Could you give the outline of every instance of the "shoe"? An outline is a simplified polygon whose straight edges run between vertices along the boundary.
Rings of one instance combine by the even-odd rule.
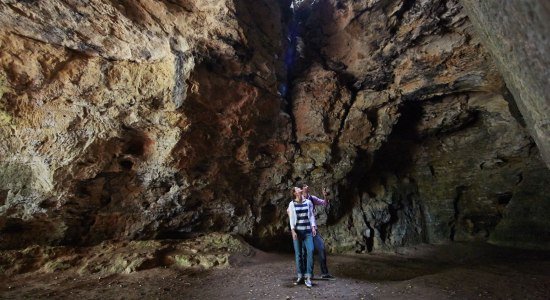
[[[334,280],[335,278],[335,277],[329,274],[325,274],[320,277],[323,279]]]
[[[298,277],[296,281],[295,280],[294,285],[296,285],[303,284],[304,282],[304,278],[302,277]]]
[[[306,278],[305,281],[305,283],[306,287],[311,288],[312,286],[312,284],[310,278]]]

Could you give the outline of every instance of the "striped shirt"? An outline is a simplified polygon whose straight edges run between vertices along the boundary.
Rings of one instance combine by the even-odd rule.
[[[311,231],[311,225],[308,216],[308,212],[309,208],[307,203],[304,202],[300,203],[294,202],[295,211],[297,219],[296,226],[296,230],[298,231],[307,232]]]

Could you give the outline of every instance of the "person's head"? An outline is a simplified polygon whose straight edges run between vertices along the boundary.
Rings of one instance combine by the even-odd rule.
[[[295,198],[300,198],[302,194],[302,189],[298,187],[293,187],[291,190],[291,195]]]
[[[309,193],[309,189],[308,185],[302,182],[301,182],[297,184],[297,188],[298,187],[303,191],[301,192],[305,195],[308,195]]]
[[[303,194],[307,196],[309,193],[309,188],[307,184],[303,184],[302,191]]]

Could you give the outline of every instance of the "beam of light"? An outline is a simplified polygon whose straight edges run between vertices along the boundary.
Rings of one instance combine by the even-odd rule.
[[[290,86],[289,81],[292,76],[292,73],[296,64],[299,53],[300,35],[301,24],[300,15],[303,17],[304,9],[308,10],[318,1],[316,0],[305,2],[309,0],[292,0],[290,6],[292,13],[292,18],[287,26],[286,47],[283,57],[285,69],[287,73],[287,82],[283,83],[279,85],[279,92],[284,98],[289,91]],[[307,3],[309,7],[304,7]],[[300,9],[302,13],[299,12]]]

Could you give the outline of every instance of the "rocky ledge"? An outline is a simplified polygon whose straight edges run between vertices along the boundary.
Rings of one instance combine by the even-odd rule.
[[[241,239],[227,234],[218,234],[215,233],[183,241],[168,240],[130,241],[124,242],[106,241],[91,247],[86,247],[48,246],[44,247],[34,246],[19,250],[9,250],[0,252],[0,271],[6,276],[29,272],[34,272],[46,274],[51,273],[63,272],[81,275],[91,275],[105,277],[115,274],[127,274],[152,268],[167,267],[183,270],[192,269],[204,271],[213,268],[227,268],[235,260],[253,256],[256,251]]]

